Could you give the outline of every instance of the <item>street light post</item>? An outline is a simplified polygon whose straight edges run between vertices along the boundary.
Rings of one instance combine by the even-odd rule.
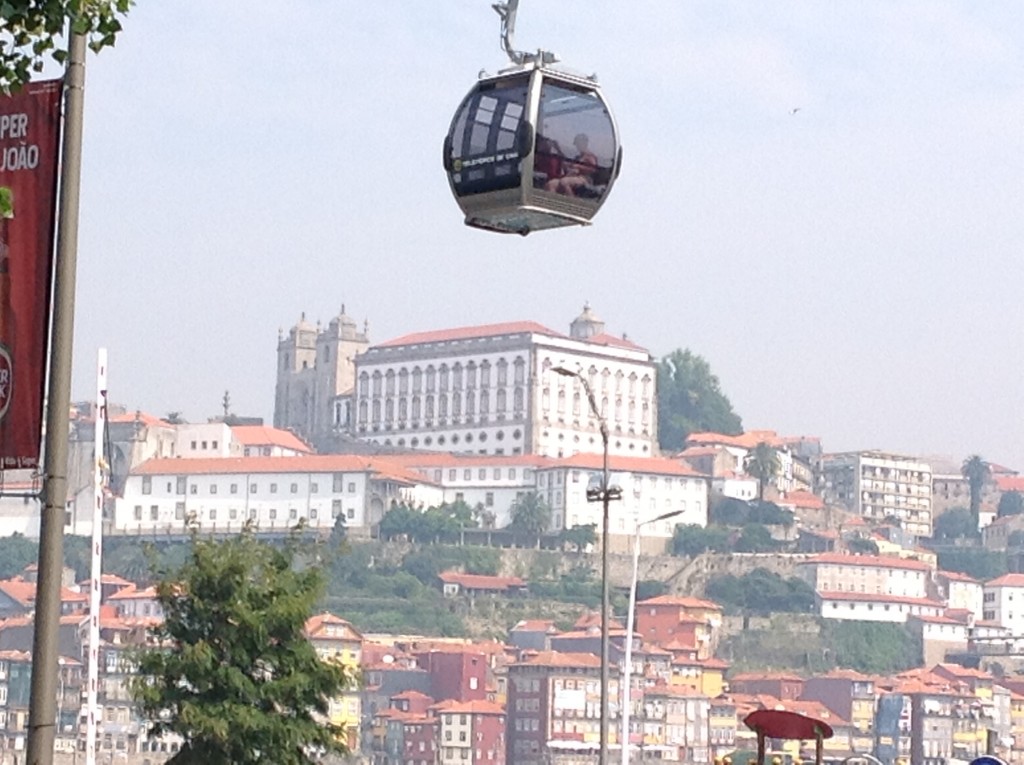
[[[598,421],[602,444],[602,474],[600,490],[593,490],[588,486],[586,494],[588,502],[600,501],[602,505],[601,568],[602,592],[601,627],[601,677],[600,694],[601,698],[599,752],[599,765],[608,765],[609,719],[609,688],[610,684],[609,639],[610,592],[608,570],[609,551],[610,503],[611,499],[621,499],[622,493],[621,487],[610,487],[609,454],[609,432],[607,422],[598,406],[592,389],[588,381],[581,373],[562,366],[554,366],[551,371],[564,377],[572,377],[580,382],[586,394],[591,412]]]
[[[638,580],[638,572],[640,552],[641,529],[645,526],[681,515],[684,510],[675,510],[636,524],[635,528],[632,567],[632,576],[627,618],[622,699],[621,764],[629,765],[629,734],[631,707],[632,650]]]

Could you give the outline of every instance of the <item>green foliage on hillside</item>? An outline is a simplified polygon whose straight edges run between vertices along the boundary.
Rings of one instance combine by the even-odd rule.
[[[735,435],[742,432],[741,418],[735,413],[727,396],[722,390],[718,377],[712,373],[709,363],[701,356],[688,350],[677,349],[661,359],[658,369],[658,425],[659,445],[663,450],[670,451],[683,449],[688,434],[699,431],[711,431]]]
[[[1011,490],[1002,494],[998,504],[997,513],[998,517],[1003,517],[1011,515],[1016,515],[1024,513],[1024,496],[1019,492]]]
[[[758,523],[746,523],[738,533],[733,529],[716,526],[702,527],[696,524],[676,525],[673,538],[673,555],[692,557],[705,552],[725,553],[730,552],[748,553],[755,552],[771,552],[779,549],[779,543],[772,538],[770,530],[765,526]]]
[[[747,502],[733,498],[722,498],[711,507],[708,520],[713,524],[728,526],[742,526],[749,523],[754,523],[766,525],[778,525],[788,528],[792,526],[795,521],[795,517],[792,511],[782,509],[773,502],[763,501],[757,501]]]
[[[420,510],[401,503],[391,507],[380,522],[379,531],[380,538],[388,540],[399,538],[421,543],[458,542],[462,529],[479,527],[479,520],[475,511],[464,502],[458,501]]]
[[[825,620],[823,624],[822,637],[825,645],[829,647],[833,661],[838,666],[851,668],[869,674],[892,674],[919,666],[922,659],[922,643],[905,625],[886,623],[851,621]]]
[[[977,538],[979,534],[976,521],[967,508],[952,508],[935,519],[933,531],[933,538],[937,540],[949,540],[961,538]]]
[[[995,578],[1007,573],[1008,569],[1007,557],[1005,552],[992,551],[976,547],[958,547],[938,550],[938,568],[942,570],[961,572],[983,581]]]
[[[753,614],[768,614],[781,612],[800,613],[814,612],[815,594],[813,588],[804,580],[794,577],[787,579],[765,568],[759,568],[740,577],[728,574],[711,578],[705,588],[705,596],[721,604],[729,611]]]
[[[707,551],[716,552],[728,552],[731,548],[731,530],[720,527],[704,527],[694,524],[676,525],[673,538],[673,554],[681,556],[695,556]]]
[[[27,566],[34,563],[38,560],[38,543],[17,533],[11,536],[0,539],[0,579],[8,579],[17,575],[21,575]]]

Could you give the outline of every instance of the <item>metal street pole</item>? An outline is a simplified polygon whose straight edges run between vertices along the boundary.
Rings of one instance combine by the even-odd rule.
[[[68,438],[73,341],[84,91],[86,40],[82,34],[71,33],[64,86],[65,96],[56,259],[54,265],[53,310],[44,453],[45,464],[35,609],[26,765],[52,765],[54,756],[61,582],[63,565],[63,533],[67,494]]]
[[[613,489],[610,485],[609,454],[609,431],[606,419],[599,408],[590,384],[580,372],[571,370],[563,366],[554,366],[551,371],[564,377],[572,377],[580,382],[586,394],[591,412],[598,421],[602,444],[602,473],[600,494],[596,497],[588,490],[587,501],[601,500],[602,504],[601,568],[602,596],[600,649],[601,653],[601,689],[599,751],[599,765],[608,765],[608,748],[610,723],[609,700],[610,676],[609,642],[610,586],[608,573],[609,555],[610,501],[621,497],[621,489]]]
[[[610,676],[609,637],[610,588],[608,572],[609,550],[610,501],[609,484],[609,437],[607,423],[600,413],[600,431],[603,445],[602,500],[602,547],[601,568],[602,590],[601,635],[601,707],[599,765],[608,765],[609,728],[610,724],[609,701]],[[595,408],[597,408],[588,384],[584,381],[588,396]]]
[[[624,663],[622,701],[621,764],[629,765],[629,737],[631,705],[632,650],[638,580],[638,573],[640,550],[641,530],[644,526],[675,517],[682,514],[684,510],[675,510],[636,524],[635,528],[632,567],[632,576],[626,626],[626,641]]]

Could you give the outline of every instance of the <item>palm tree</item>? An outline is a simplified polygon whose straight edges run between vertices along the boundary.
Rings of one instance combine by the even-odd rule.
[[[743,466],[746,473],[758,481],[758,501],[763,503],[765,486],[778,475],[781,465],[779,457],[775,449],[765,442],[759,442],[751,452],[746,455]]]
[[[970,494],[970,511],[976,531],[979,525],[980,507],[983,490],[991,475],[991,466],[980,456],[976,454],[966,458],[962,464],[961,472],[964,478],[968,481]]]
[[[511,507],[511,522],[508,527],[515,531],[535,535],[539,546],[541,535],[549,528],[551,521],[551,508],[540,494],[536,492],[529,492],[516,500]]]

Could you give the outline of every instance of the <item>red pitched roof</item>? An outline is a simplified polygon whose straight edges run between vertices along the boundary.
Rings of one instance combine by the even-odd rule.
[[[170,424],[161,418],[141,412],[133,412],[129,413],[124,413],[108,417],[108,423],[129,423],[137,421],[146,426],[159,425],[170,426]],[[89,418],[85,421],[92,421],[93,418]]]
[[[675,606],[694,609],[704,609],[720,611],[722,610],[721,606],[714,602],[705,599],[689,596],[662,595],[647,599],[639,602],[638,605],[645,606],[654,606],[658,605]]]
[[[566,652],[544,651],[519,662],[520,665],[543,666],[558,668],[601,668],[601,659],[597,656],[587,653],[572,653]]]
[[[996,475],[995,480],[997,488],[1002,492],[1017,491],[1015,492],[1024,493],[1024,476],[1010,475]]]
[[[312,449],[294,434],[286,430],[264,426],[232,426],[231,431],[234,440],[243,446],[276,446],[304,453],[311,453]]]
[[[505,715],[505,709],[496,703],[484,700],[476,700],[465,702],[461,702],[453,700],[445,700],[431,707],[441,713],[473,714],[496,715]]]
[[[306,634],[312,637],[316,637],[316,633],[326,626],[339,626],[351,631],[352,635],[351,640],[362,640],[362,634],[348,621],[329,612],[326,611],[309,618],[305,625],[305,630]]]
[[[939,576],[951,581],[967,583],[980,584],[978,580],[964,573],[944,570],[940,570],[935,573]]]
[[[502,591],[507,589],[525,587],[526,583],[518,577],[506,577],[468,574],[464,574],[452,571],[448,571],[438,575],[442,582],[449,584],[456,584],[465,589]]]
[[[398,477],[411,483],[430,483],[425,477],[391,460],[352,455],[318,455],[311,454],[302,456],[256,457],[202,458],[195,459],[169,458],[150,459],[132,470],[132,475],[223,475],[257,473],[261,474],[359,472]]]
[[[832,592],[817,592],[819,598],[824,601],[837,601],[860,602],[887,604],[897,604],[916,605],[939,608],[943,608],[943,603],[925,598],[898,596],[876,593]]]
[[[619,337],[606,333],[600,333],[587,338],[585,342],[606,346],[623,348],[633,350],[646,351],[646,349],[624,337]]]
[[[985,583],[984,587],[1024,587],[1024,574],[1018,573],[1009,573]]]
[[[788,493],[787,497],[777,500],[776,504],[782,507],[792,507],[802,509],[821,509],[825,506],[822,499],[813,493],[805,491],[794,491]]]
[[[917,560],[900,558],[891,556],[851,554],[832,552],[834,553],[821,553],[798,563],[798,565],[819,564],[832,565],[903,569],[909,570],[930,571],[931,567],[926,563]]]
[[[398,337],[376,345],[375,347],[392,347],[409,345],[446,342],[518,334],[538,334],[554,337],[566,337],[534,321],[519,321],[418,332]]]
[[[704,474],[695,470],[690,466],[669,458],[651,457],[631,457],[610,455],[609,460],[609,467],[610,471],[701,478],[705,478]],[[559,460],[551,460],[550,467],[574,467],[592,470],[601,470],[603,466],[603,456],[599,453],[578,453],[570,457]]]

